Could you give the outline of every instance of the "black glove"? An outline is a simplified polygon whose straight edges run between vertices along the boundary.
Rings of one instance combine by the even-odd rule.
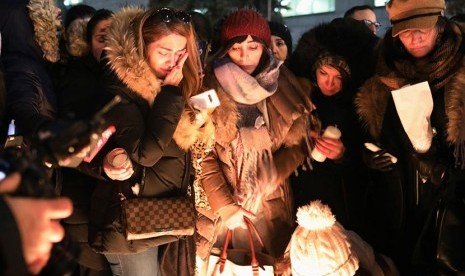
[[[374,152],[364,147],[363,146],[362,157],[362,158],[364,162],[369,168],[383,172],[387,172],[392,170],[393,168],[394,163],[391,161],[391,157],[384,155],[387,151],[383,149],[376,152]]]
[[[421,177],[427,180],[436,185],[439,185],[443,179],[446,171],[446,166],[438,162],[434,156],[430,154],[412,153],[412,161],[415,167],[418,171]]]

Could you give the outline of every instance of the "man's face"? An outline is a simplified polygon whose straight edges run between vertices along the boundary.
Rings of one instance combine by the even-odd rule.
[[[421,58],[427,55],[434,49],[438,35],[438,29],[436,27],[429,29],[411,29],[403,31],[404,32],[399,33],[399,38],[407,51],[413,56],[417,58]]]
[[[368,20],[364,22],[372,22],[368,24],[366,23],[365,23],[370,30],[371,30],[375,35],[377,30],[375,25],[373,24],[377,23],[377,21],[375,13],[369,9],[364,9],[366,10],[361,10],[355,11],[353,15],[352,14],[352,18],[356,20],[361,21]]]

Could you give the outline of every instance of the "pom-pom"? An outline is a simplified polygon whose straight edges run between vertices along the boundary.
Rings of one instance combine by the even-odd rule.
[[[336,220],[335,216],[332,213],[330,208],[319,200],[315,200],[304,206],[298,208],[297,215],[297,223],[302,227],[311,231],[316,230],[321,230],[329,228],[333,226]]]

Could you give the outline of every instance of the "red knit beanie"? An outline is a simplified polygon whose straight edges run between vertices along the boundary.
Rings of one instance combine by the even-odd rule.
[[[261,39],[268,47],[271,41],[271,35],[269,27],[267,22],[260,14],[255,11],[248,9],[241,9],[234,12],[227,17],[223,24],[221,35],[221,44],[225,45],[227,41],[236,37],[241,36],[245,36],[249,35],[254,36]]]

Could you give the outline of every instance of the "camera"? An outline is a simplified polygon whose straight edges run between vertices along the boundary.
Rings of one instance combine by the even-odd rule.
[[[114,130],[114,126],[109,126],[105,117],[106,112],[121,101],[120,97],[116,96],[107,104],[88,122],[78,121],[59,131],[46,130],[44,134],[39,133],[39,139],[33,141],[31,145],[25,146],[21,137],[10,133],[4,148],[0,153],[0,181],[10,173],[15,171],[21,174],[21,182],[17,190],[10,195],[14,196],[41,198],[52,198],[60,196],[50,181],[50,170],[45,164],[56,166],[63,160],[69,158],[87,146],[103,147],[98,141],[108,140],[108,128]],[[50,258],[47,264],[42,270],[40,275],[71,275],[77,266],[80,248],[78,243],[65,234],[63,240],[52,247]],[[78,165],[84,158],[79,158],[73,165]]]

